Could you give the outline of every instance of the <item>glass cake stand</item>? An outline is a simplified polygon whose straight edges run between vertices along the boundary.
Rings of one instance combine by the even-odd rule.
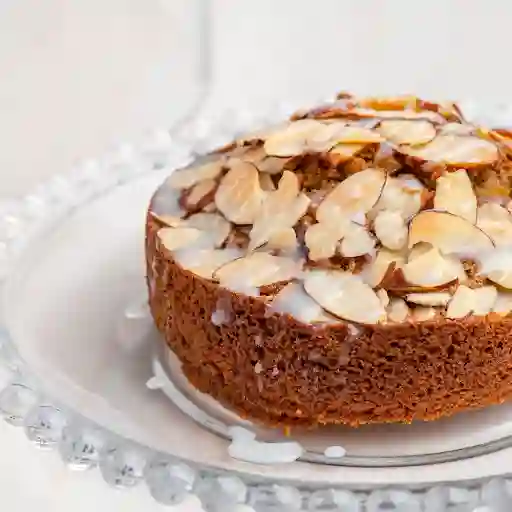
[[[225,112],[189,121],[174,136],[158,134],[139,147],[128,146],[55,178],[0,213],[1,359],[0,413],[6,421],[25,430],[27,438],[41,449],[54,449],[72,470],[98,468],[107,484],[126,489],[145,482],[155,500],[168,505],[177,504],[190,495],[198,496],[207,512],[228,512],[236,510],[274,511],[375,512],[391,511],[414,512],[504,512],[512,509],[512,405],[507,404],[431,423],[352,428],[326,428],[311,432],[292,431],[290,435],[251,424],[188,386],[173,355],[162,348],[145,306],[143,237],[146,210],[150,196],[171,170],[240,133],[284,118],[289,107],[272,105],[265,112]],[[482,110],[490,124],[506,124],[504,106]]]

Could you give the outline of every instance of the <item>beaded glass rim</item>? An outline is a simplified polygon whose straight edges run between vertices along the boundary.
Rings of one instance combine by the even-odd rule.
[[[0,415],[11,425],[23,428],[28,439],[40,449],[55,449],[70,469],[81,470],[98,467],[106,483],[119,488],[130,488],[145,481],[154,500],[166,505],[176,505],[191,495],[198,497],[206,511],[229,512],[242,505],[257,512],[288,511],[376,512],[380,511],[431,512],[453,511],[494,512],[508,511],[512,502],[512,478],[502,477],[479,481],[453,482],[423,489],[383,488],[362,490],[349,488],[341,482],[338,487],[312,488],[305,482],[289,485],[241,473],[232,473],[196,466],[186,461],[154,451],[102,428],[72,409],[46,395],[44,382],[39,381],[19,356],[0,315],[0,385]],[[148,136],[138,149],[126,144],[99,160],[87,161],[67,174],[55,177],[21,199],[0,205],[0,291],[20,255],[43,225],[56,224],[68,213],[136,177],[163,167],[176,168],[186,164],[197,155],[228,142],[241,133],[282,119],[296,109],[294,105],[275,104],[263,109],[224,111],[214,115],[198,117],[174,132],[158,131]],[[465,110],[471,118],[489,125],[508,126],[512,117],[512,109],[505,104],[479,110],[471,103]]]

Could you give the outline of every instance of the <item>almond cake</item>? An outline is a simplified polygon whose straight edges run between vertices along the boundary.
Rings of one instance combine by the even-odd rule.
[[[285,123],[249,134],[171,174],[155,194],[148,211],[146,237],[147,277],[151,313],[168,346],[181,361],[184,374],[195,387],[245,417],[272,426],[379,423],[437,419],[455,413],[502,402],[512,397],[512,288],[512,133],[475,126],[466,121],[456,104],[437,104],[411,97],[359,99],[343,93],[330,104],[297,113]]]

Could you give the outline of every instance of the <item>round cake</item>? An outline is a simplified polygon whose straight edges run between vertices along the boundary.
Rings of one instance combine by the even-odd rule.
[[[512,135],[506,131],[478,127],[466,121],[455,104],[437,104],[410,97],[360,99],[343,93],[330,104],[295,114],[288,122],[248,135],[172,173],[155,194],[148,212],[146,238],[147,278],[151,311],[169,349],[177,356],[190,383],[242,416],[270,426],[385,423],[430,420],[512,399],[512,200]]]

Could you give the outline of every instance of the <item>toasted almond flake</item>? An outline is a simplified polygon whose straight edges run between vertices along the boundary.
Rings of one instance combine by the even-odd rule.
[[[512,289],[512,246],[500,247],[490,251],[482,255],[479,260],[479,275],[485,276],[491,281],[507,289]]]
[[[494,303],[492,311],[501,315],[508,315],[512,310],[512,293],[508,292],[498,292],[498,294],[495,303]]]
[[[263,147],[252,147],[248,149],[238,157],[238,159],[244,161],[258,165],[259,163],[267,157],[266,153]],[[230,166],[237,163],[235,160],[228,160],[228,165]]]
[[[466,170],[461,169],[456,171],[446,173],[436,180],[436,191],[434,199],[434,208],[452,213],[467,220],[472,223],[476,223],[477,207],[477,199],[473,187]]]
[[[391,250],[399,250],[406,246],[408,235],[408,230],[403,218],[398,212],[385,210],[378,213],[374,221],[374,229],[377,237],[385,247]]]
[[[299,192],[299,183],[296,175],[289,171],[284,171],[276,191],[267,193],[266,197],[262,204],[259,214],[255,218],[250,234],[249,252],[267,242],[274,234],[288,228],[292,228],[306,212],[311,200],[304,194]]]
[[[395,120],[383,121],[378,128],[379,133],[386,139],[394,144],[400,145],[404,144],[415,145],[424,144],[431,141],[436,135],[436,130],[430,121],[419,119],[421,120]]]
[[[465,275],[464,268],[461,262],[453,257],[441,255],[438,249],[433,247],[433,248],[409,261],[403,267],[404,276],[407,282],[411,284],[427,288],[433,288],[454,282],[461,277],[465,280]]]
[[[221,267],[229,262],[241,257],[244,253],[238,249],[182,249],[174,252],[174,258],[183,268],[188,270],[199,276],[203,277],[207,279],[211,279],[216,271]]]
[[[310,260],[317,261],[329,258],[335,255],[338,243],[348,230],[348,221],[344,221],[340,219],[340,222],[331,224],[323,223],[319,223],[313,224],[307,228],[305,235],[305,243],[308,249],[308,256]]]
[[[505,246],[512,245],[512,216],[508,209],[496,203],[485,203],[478,207],[477,214],[477,226],[483,231],[492,239],[496,246]]]
[[[221,181],[215,195],[215,202],[220,212],[229,220],[237,224],[252,224],[261,211],[261,207],[265,194],[261,188],[259,182],[259,174],[257,169],[253,164],[241,162],[231,168]]]
[[[407,220],[420,211],[422,204],[422,194],[425,188],[421,182],[415,176],[403,174],[397,177],[388,177],[380,197],[372,212],[372,218],[380,211],[389,211],[398,212],[404,220]]]
[[[352,144],[345,143],[341,143],[343,144],[338,144],[331,148],[329,152],[330,156],[334,157],[334,162],[339,163],[348,160],[364,149],[367,146],[364,144],[360,144],[350,143]]]
[[[169,227],[178,227],[183,221],[183,219],[177,216],[171,215],[161,214],[163,215],[158,215],[150,210],[150,215],[161,223]]]
[[[274,126],[266,127],[262,128],[249,133],[238,139],[237,142],[240,145],[244,145],[248,143],[261,141],[262,142],[264,141],[275,133],[281,132],[287,128],[291,123],[287,121]]]
[[[361,324],[374,324],[385,320],[386,312],[375,292],[357,276],[345,271],[332,271],[314,270],[306,273],[304,280],[304,287],[307,293],[328,312],[340,318]]]
[[[188,188],[202,181],[213,179],[219,176],[223,168],[223,161],[220,159],[202,164],[194,164],[186,168],[174,171],[167,180],[167,184],[172,188],[177,189],[183,189]]]
[[[404,254],[391,251],[384,248],[378,250],[375,259],[366,265],[361,276],[367,284],[373,288],[378,287],[381,283],[392,264],[394,264],[396,268],[401,268],[405,261]]]
[[[427,253],[432,250],[433,246],[432,245],[428,243],[420,242],[410,249],[407,258],[407,262],[411,262],[415,259]]]
[[[355,257],[365,255],[371,255],[374,253],[375,245],[375,239],[370,234],[365,227],[364,227],[351,221],[349,228],[339,245],[339,252],[345,257]]]
[[[199,243],[204,234],[201,230],[190,227],[178,227],[176,228],[169,227],[165,228],[162,228],[156,233],[164,247],[170,251],[174,251],[175,250],[193,246]]]
[[[468,124],[463,124],[454,122],[452,123],[447,123],[441,127],[439,133],[443,135],[449,135],[466,136],[473,135],[475,131],[475,126]]]
[[[325,125],[323,129],[309,137],[306,143],[308,149],[315,151],[326,151],[331,149],[338,144],[342,143],[349,144],[364,144],[377,143],[383,141],[382,136],[376,131],[356,125],[346,125],[346,123],[333,123]]]
[[[413,247],[416,243],[424,242],[429,243],[440,250],[443,254],[456,254],[462,257],[472,258],[493,248],[493,244],[490,238],[481,230],[465,219],[447,212],[441,212],[433,210],[425,210],[416,215],[412,220],[409,227],[409,247]]]
[[[218,279],[221,285],[234,291],[244,291],[249,288],[255,288],[280,282],[285,281],[298,277],[301,273],[302,263],[297,262],[292,259],[285,257],[274,256],[267,253],[257,252],[230,262],[218,269],[214,274],[214,278]]]
[[[350,176],[336,186],[326,197],[317,210],[316,216],[318,221],[328,223],[343,217],[351,219],[356,215],[365,214],[370,211],[379,199],[386,181],[386,174],[381,170],[369,168],[361,171]]]
[[[409,307],[403,299],[399,298],[393,298],[387,308],[388,321],[389,320],[393,322],[401,323],[405,321],[408,317],[410,313]]]
[[[269,250],[278,250],[290,255],[296,253],[298,248],[297,236],[294,229],[290,227],[274,233],[269,239],[265,247]]]
[[[214,179],[210,179],[198,183],[194,185],[186,199],[186,203],[187,207],[194,207],[209,194],[215,189],[216,183]]]
[[[282,314],[289,314],[294,318],[304,323],[332,322],[332,317],[328,316],[320,305],[309,296],[305,291],[301,283],[289,283],[274,298],[270,306],[270,311]]]
[[[267,154],[271,156],[284,157],[289,157],[299,155],[305,150],[307,140],[324,129],[325,125],[319,121],[310,119],[303,119],[291,123],[280,131],[275,132],[268,137],[264,144],[264,148]]]
[[[276,187],[270,175],[264,173],[260,173],[259,176],[259,180],[261,189],[267,192],[271,192],[276,190]]]
[[[362,107],[377,110],[393,111],[398,110],[413,110],[415,111],[418,105],[418,98],[411,95],[404,95],[400,96],[384,96],[368,97],[358,100],[358,105]]]
[[[489,141],[481,138],[472,136],[462,137],[454,135],[439,135],[431,142],[420,148],[404,147],[401,149],[407,154],[419,158],[426,161],[442,163],[453,166],[465,166],[489,164],[495,162],[498,158],[498,150],[496,145]]]
[[[387,308],[390,302],[390,299],[386,290],[382,289],[380,289],[376,291],[376,293],[384,308]]]
[[[217,213],[206,213],[202,212],[190,216],[184,223],[185,226],[198,229],[204,233],[203,237],[211,240],[211,246],[221,246],[231,232],[231,225],[227,220]]]
[[[464,285],[458,287],[448,305],[446,313],[447,318],[457,319],[458,318],[463,318],[472,313],[476,305],[476,298],[473,290]]]
[[[285,165],[289,160],[286,158],[274,157],[267,157],[259,162],[258,162],[257,166],[260,173],[264,173],[269,175],[278,174],[282,172]]]
[[[440,123],[444,123],[445,119],[437,113],[430,111],[400,110],[378,110],[363,108],[354,108],[352,109],[347,109],[345,113],[346,116],[366,118],[397,119],[410,119],[408,120],[425,119]]]
[[[475,298],[475,305],[473,310],[473,314],[478,316],[482,316],[486,315],[492,311],[498,296],[498,292],[496,288],[491,285],[480,287],[472,290]]]
[[[432,307],[424,307],[420,306],[416,307],[412,310],[412,316],[415,321],[423,321],[432,320],[436,315],[436,310]]]
[[[430,292],[428,293],[412,293],[407,295],[406,298],[407,301],[424,306],[445,306],[450,301],[451,297],[450,293],[444,292]]]

